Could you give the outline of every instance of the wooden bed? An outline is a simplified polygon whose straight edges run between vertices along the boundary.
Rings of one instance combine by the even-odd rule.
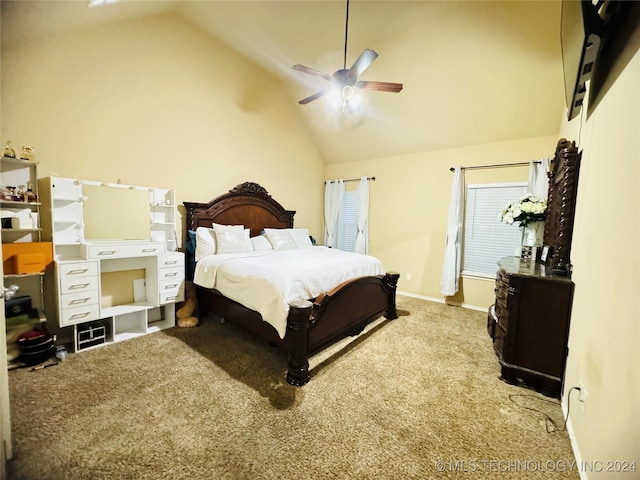
[[[348,335],[358,334],[367,324],[383,315],[388,319],[397,319],[395,296],[399,273],[389,272],[384,275],[359,277],[344,283],[329,292],[323,293],[316,298],[291,304],[285,337],[281,338],[273,327],[262,319],[259,313],[249,309],[236,302],[225,297],[216,290],[196,286],[200,316],[210,316],[237,324],[270,343],[283,349],[290,354],[286,379],[288,383],[298,386],[306,384],[310,380],[308,357]],[[251,236],[260,235],[264,228],[293,228],[294,211],[286,210],[261,186],[250,181],[239,185],[208,203],[185,202],[187,232],[201,226],[211,228],[213,222],[226,225],[243,225],[251,230]],[[194,261],[187,253],[187,262]]]

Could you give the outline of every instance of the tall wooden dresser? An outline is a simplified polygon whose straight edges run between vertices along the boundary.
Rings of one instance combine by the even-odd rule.
[[[498,262],[495,292],[495,303],[489,308],[488,330],[501,366],[501,378],[509,383],[523,384],[551,396],[559,396],[562,392],[562,384],[568,348],[569,327],[574,290],[574,284],[570,279],[573,267],[570,259],[581,153],[574,143],[563,138],[558,141],[548,174],[549,182],[544,237],[543,243],[551,250],[551,257],[544,263],[512,257],[507,257]]]
[[[551,274],[550,267],[516,257],[507,257],[499,261],[495,289],[495,304],[489,309],[488,322],[488,332],[493,340],[493,346],[501,367],[501,379],[512,384],[522,384],[550,396],[560,396],[566,357],[574,284],[568,277]]]

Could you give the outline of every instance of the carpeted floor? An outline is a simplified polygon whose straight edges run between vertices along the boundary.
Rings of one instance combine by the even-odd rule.
[[[304,387],[290,387],[284,380],[286,356],[231,325],[205,320],[193,329],[176,328],[70,356],[58,366],[32,372],[27,369],[10,371],[11,410],[15,458],[8,463],[9,480],[135,479],[246,480],[271,479],[419,479],[456,478],[520,479],[579,478],[567,433],[554,430],[553,423],[562,428],[563,416],[558,401],[500,381],[498,364],[486,331],[486,314],[399,295],[400,317],[393,321],[378,321],[360,335],[312,358],[312,380]]]

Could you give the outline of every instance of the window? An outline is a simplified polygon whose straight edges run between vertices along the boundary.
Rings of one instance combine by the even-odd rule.
[[[499,219],[500,214],[508,202],[517,200],[528,192],[528,188],[526,182],[512,183],[467,185],[465,204],[463,263],[462,273],[471,276],[494,277],[497,269],[497,261],[501,258],[507,256],[513,256],[522,243],[522,235],[520,229],[515,225],[503,224]]]
[[[342,203],[336,227],[338,243],[337,248],[346,251],[354,252],[357,233],[357,216],[358,198],[357,191],[344,192]]]

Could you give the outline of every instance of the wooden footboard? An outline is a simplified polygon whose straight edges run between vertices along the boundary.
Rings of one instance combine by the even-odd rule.
[[[388,319],[397,319],[396,302],[396,288],[400,274],[392,271],[384,275],[362,277],[343,283],[329,292],[319,295],[315,300],[295,302],[290,305],[285,337],[281,338],[273,327],[262,319],[261,315],[225,297],[215,290],[197,287],[199,309],[202,315],[206,315],[238,325],[261,338],[289,353],[287,380],[291,385],[303,385],[309,381],[309,357],[348,335],[355,335],[361,332],[367,324],[383,315]]]
[[[399,273],[390,272],[385,275],[360,277],[341,284],[329,292],[320,295],[312,302],[291,304],[286,337],[290,337],[292,347],[288,364],[287,381],[293,385],[303,385],[309,381],[308,359],[310,355],[318,352],[348,335],[359,334],[367,324],[383,315],[388,319],[397,319],[396,302],[396,289]]]
[[[270,343],[283,349],[290,354],[286,379],[290,384],[298,386],[306,384],[310,378],[308,361],[309,357],[348,335],[359,334],[367,324],[383,315],[388,319],[397,319],[396,302],[396,289],[399,273],[391,272],[384,275],[360,277],[342,284],[329,292],[322,294],[312,301],[299,301],[291,304],[285,337],[281,339],[274,328],[262,319],[259,314],[223,296],[217,291],[198,287],[198,300],[201,313],[237,324]]]

